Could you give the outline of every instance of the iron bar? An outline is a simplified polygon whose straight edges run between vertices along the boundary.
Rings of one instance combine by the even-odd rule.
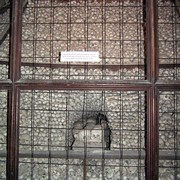
[[[146,40],[147,64],[147,79],[153,83],[158,79],[158,54],[157,37],[157,16],[157,0],[153,0],[151,1],[147,1],[146,4],[146,36],[147,34]]]
[[[12,81],[10,80],[0,80],[0,89],[10,89],[11,87]]]
[[[11,90],[9,92],[8,110],[7,137],[7,176],[6,174],[8,180],[18,179],[18,140],[19,138],[18,133],[18,118],[19,114],[18,111],[19,97],[19,93],[17,87],[16,88],[15,83],[19,78],[20,80],[20,72],[21,50],[21,41],[22,23],[23,1],[21,0],[13,0],[12,5],[12,15],[11,24],[10,53],[10,76],[9,76],[12,82]]]
[[[158,157],[159,159],[158,152],[158,100],[157,91],[155,85],[156,80],[157,82],[158,76],[158,61],[157,56],[158,52],[157,43],[157,8],[157,0],[154,0],[150,1],[146,1],[146,25],[147,35],[146,40],[147,71],[147,78],[151,83],[152,87],[149,90],[147,96],[147,122],[146,146],[146,178],[149,180],[157,180],[158,178]]]
[[[105,69],[117,70],[121,68],[132,69],[136,68],[137,67],[141,69],[144,69],[145,65],[131,64],[133,65],[126,64],[128,65],[123,64],[125,65],[121,65],[121,67],[120,67],[117,65],[88,65],[89,68],[96,69],[102,69],[102,66],[104,66]],[[59,63],[59,64],[40,63],[23,62],[21,62],[21,66],[24,67],[22,66],[35,67],[40,67],[56,69],[57,68],[67,68],[67,64],[63,64]],[[177,68],[175,67],[180,67],[180,64],[164,63],[166,64],[159,64],[159,68],[170,69]],[[73,68],[75,68],[79,69],[84,68],[84,65],[80,64],[71,64],[72,69]],[[7,65],[10,63],[8,61],[4,61],[0,60],[1,65],[2,64]]]
[[[19,158],[32,158],[30,157],[39,158],[62,158],[62,159],[66,158],[67,154],[67,152],[65,151],[34,151],[32,157],[32,153],[27,151],[23,151],[19,153]],[[119,159],[123,157],[125,159],[135,159],[139,158],[139,156],[138,151],[136,151],[124,150],[122,155],[119,151],[105,151],[104,155],[103,155],[105,159]],[[179,151],[176,155],[174,151],[160,151],[159,154],[159,159],[162,160],[180,160],[180,153]],[[68,153],[69,153],[69,156],[67,156],[71,159],[84,159],[85,154],[81,152],[74,152],[70,150]],[[91,158],[101,159],[102,157],[102,153],[94,152],[90,151],[86,153],[87,160],[88,159],[93,159]],[[3,151],[0,151],[0,157],[6,157],[7,153]],[[145,159],[145,151],[142,151],[141,154],[140,159]]]
[[[158,152],[158,142],[159,144],[158,137],[158,98],[157,89],[154,87],[153,87],[149,89],[147,95],[147,121],[146,128],[147,126],[146,139],[146,178],[149,180],[154,180],[158,179],[158,163],[159,159]]]
[[[85,179],[88,169],[88,160],[96,158],[99,159],[117,159],[121,160],[128,159],[138,159],[138,178],[141,171],[141,160],[146,160],[146,179],[151,180],[158,180],[158,160],[179,160],[180,156],[179,151],[158,151],[158,138],[159,140],[158,128],[159,91],[179,91],[180,87],[180,80],[173,81],[165,80],[158,80],[158,69],[163,68],[167,69],[180,67],[180,64],[162,63],[158,64],[157,23],[157,11],[156,6],[157,0],[145,1],[146,12],[145,19],[146,26],[144,36],[146,43],[145,57],[146,61],[145,65],[141,62],[141,58],[138,54],[138,64],[123,64],[123,59],[120,59],[121,63],[117,65],[113,64],[105,64],[98,65],[84,64],[74,64],[70,63],[64,64],[53,64],[53,58],[57,58],[52,55],[54,51],[52,49],[54,41],[53,38],[53,31],[51,28],[51,39],[46,41],[51,43],[51,60],[50,64],[38,62],[38,55],[34,52],[33,59],[34,63],[22,62],[25,57],[21,58],[21,43],[24,41],[25,43],[29,42],[21,39],[23,3],[23,0],[14,0],[12,4],[11,41],[10,58],[10,80],[0,80],[0,89],[9,89],[8,119],[7,148],[7,152],[0,152],[0,157],[7,157],[7,179],[18,179],[18,162],[19,158],[67,158],[67,163],[69,159],[76,159],[78,158],[84,160],[84,177]],[[146,114],[145,120],[146,126],[145,130],[146,134],[145,140],[146,145],[145,150],[140,146],[141,136],[139,136],[138,149],[137,151],[133,151],[123,149],[123,140],[121,140],[120,151],[104,151],[100,153],[96,152],[90,152],[86,151],[76,152],[71,150],[65,151],[53,151],[51,145],[48,144],[50,151],[34,151],[34,124],[32,124],[32,151],[22,151],[18,152],[19,144],[19,128],[25,128],[25,126],[19,126],[20,105],[19,94],[25,90],[80,90],[84,91],[93,90],[102,91],[106,90],[129,91],[144,91],[147,95],[144,106]],[[90,80],[44,80],[40,79],[26,80],[20,79],[21,75],[20,71],[23,66],[34,67],[32,68],[41,67],[54,69],[58,68],[63,69],[67,69],[67,73],[72,76],[70,68],[80,69],[84,69],[85,73],[87,79],[89,68],[103,70],[110,69],[114,71],[118,70],[138,68],[139,69],[147,69],[145,76],[147,80]],[[127,112],[123,109],[125,102],[120,98],[121,109],[119,109],[120,113],[120,126],[123,127],[125,122],[123,122],[123,112]],[[89,18],[86,18],[86,22],[80,23],[67,22],[63,24],[67,24],[70,31],[72,25],[76,24],[92,26],[93,22],[88,22]],[[107,27],[103,23],[111,24],[112,23],[117,24],[117,22],[106,22],[102,17],[102,22],[97,22],[93,24],[101,23],[102,27],[106,32]],[[33,40],[28,40],[34,42],[34,47],[33,51],[37,50],[36,43],[43,41],[44,40],[37,40],[35,36]],[[34,7],[34,12],[38,12],[38,8],[54,8],[50,6],[40,6]],[[104,45],[103,58],[106,58],[106,52],[109,48]],[[39,24],[47,24],[54,27],[54,19],[49,23],[38,23]],[[34,106],[33,103],[31,109],[24,109],[28,111],[30,110],[33,115]],[[120,136],[123,138],[124,129],[120,131]],[[77,6],[70,5],[70,13],[72,13],[72,8]],[[0,61],[0,63],[8,65],[9,62]],[[103,5],[103,8],[114,7],[113,5],[109,6]],[[68,113],[71,113],[70,109],[67,113],[67,122],[69,122]],[[50,169],[51,164],[51,159],[47,162]],[[51,131],[48,124],[48,128],[43,128],[41,129]],[[125,57],[122,50],[121,50],[121,58]],[[131,6],[122,5],[123,9]],[[122,160],[118,166],[123,167]],[[106,39],[103,34],[103,41],[106,42]],[[35,119],[32,118],[32,123],[35,123]],[[69,38],[71,38],[71,32],[69,31]],[[83,5],[78,7],[88,8]],[[122,40],[121,46],[126,41]],[[122,19],[122,27],[125,24]],[[137,113],[140,113],[139,105]],[[89,28],[84,26],[84,30],[88,29]],[[89,41],[88,36],[86,38],[88,43]],[[105,8],[102,13],[106,13]],[[33,167],[34,160],[31,161]],[[123,35],[120,31],[119,36]],[[35,26],[34,33],[37,30]],[[142,7],[137,5],[136,8]],[[120,4],[118,8],[122,8]],[[69,42],[69,40],[61,40]],[[143,43],[139,39],[138,42]],[[51,102],[53,98],[50,96]],[[86,106],[83,110],[87,110]],[[142,131],[138,131],[139,135]],[[51,134],[49,134],[49,138],[51,138]],[[105,166],[102,162],[101,166]],[[71,39],[72,43],[75,40]],[[141,126],[139,122],[139,129]],[[51,172],[49,169],[49,176]],[[34,22],[37,23],[37,19]],[[67,129],[69,130],[69,124]],[[49,76],[51,79],[51,74]]]
[[[106,81],[88,81],[88,80],[83,82],[76,80],[78,81],[74,81],[62,80],[61,81],[55,80],[20,80],[15,84],[21,89],[44,89],[49,90],[61,89],[82,90],[80,89],[87,90],[93,90],[91,89],[98,90],[108,89],[111,90],[146,90],[151,87],[151,84],[149,82],[145,81],[110,81],[112,82]]]
[[[10,25],[11,24],[7,23],[4,29],[4,30],[0,35],[0,46],[2,44],[9,33],[10,29]],[[8,3],[7,4],[4,8],[3,6],[1,10],[0,8],[0,14],[5,12],[9,7],[10,10],[11,4],[10,2]],[[26,0],[24,0],[23,5],[23,11],[24,11],[27,5],[28,1]]]

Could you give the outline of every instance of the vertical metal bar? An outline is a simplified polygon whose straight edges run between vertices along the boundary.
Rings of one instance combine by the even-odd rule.
[[[18,139],[19,133],[19,128],[18,130],[19,122],[18,120],[19,116],[19,103],[18,105],[19,99],[19,89],[18,91],[17,87],[12,87],[12,88],[9,93],[8,110],[7,135],[7,172],[6,170],[7,175],[7,179],[10,180],[18,179],[18,145],[19,137]]]
[[[147,70],[147,79],[153,83],[158,79],[158,54],[157,37],[158,37],[157,32],[157,22],[158,18],[157,13],[157,0],[147,0],[146,3],[146,36],[146,48]]]
[[[146,130],[147,128],[146,137],[146,179],[149,180],[158,180],[158,163],[159,159],[158,150],[158,142],[159,144],[158,137],[158,92],[157,88],[153,87],[149,89],[147,95],[147,119]]]
[[[83,161],[83,180],[87,180],[87,160],[86,157]]]
[[[157,0],[146,0],[146,47],[147,73],[147,80],[151,81],[152,87],[148,90],[147,99],[147,117],[146,130],[147,128],[146,137],[146,169],[146,179],[151,180],[157,180],[158,178],[158,99],[157,92],[158,92],[156,87],[155,84],[158,78],[158,55],[157,36],[158,38],[157,31],[157,22],[158,18],[157,13]]]
[[[13,0],[12,3],[11,24],[11,28],[10,45],[10,79],[11,79],[13,83],[19,79],[20,79],[20,75],[21,61],[21,44],[22,26],[22,14],[23,10],[22,1],[24,0]]]
[[[10,47],[10,71],[9,78],[11,79],[12,83],[11,89],[9,93],[8,111],[7,140],[7,179],[11,180],[16,179],[18,179],[18,128],[19,124],[18,120],[19,112],[19,91],[15,85],[15,83],[20,77],[21,48],[22,20],[22,16],[23,8],[22,4],[23,0],[13,0],[12,3],[11,22],[11,26]]]

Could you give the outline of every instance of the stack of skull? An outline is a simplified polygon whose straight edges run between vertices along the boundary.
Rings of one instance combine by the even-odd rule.
[[[110,137],[111,133],[110,129],[108,125],[108,121],[106,116],[100,113],[95,117],[92,117],[88,118],[85,122],[81,120],[75,121],[73,125],[73,141],[71,145],[71,149],[72,148],[75,150],[80,150],[83,148],[87,148],[87,150],[92,150],[101,148],[104,149],[110,149]]]

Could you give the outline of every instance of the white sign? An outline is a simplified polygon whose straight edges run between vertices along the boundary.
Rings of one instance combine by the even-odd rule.
[[[99,52],[93,51],[63,51],[65,52],[61,52],[61,60],[59,61],[64,62],[98,62],[100,61],[99,56]]]

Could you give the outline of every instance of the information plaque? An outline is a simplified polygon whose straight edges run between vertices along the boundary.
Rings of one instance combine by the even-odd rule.
[[[100,61],[99,56],[99,52],[95,51],[63,51],[62,53],[61,51],[61,56],[60,61],[63,62],[98,62]]]

